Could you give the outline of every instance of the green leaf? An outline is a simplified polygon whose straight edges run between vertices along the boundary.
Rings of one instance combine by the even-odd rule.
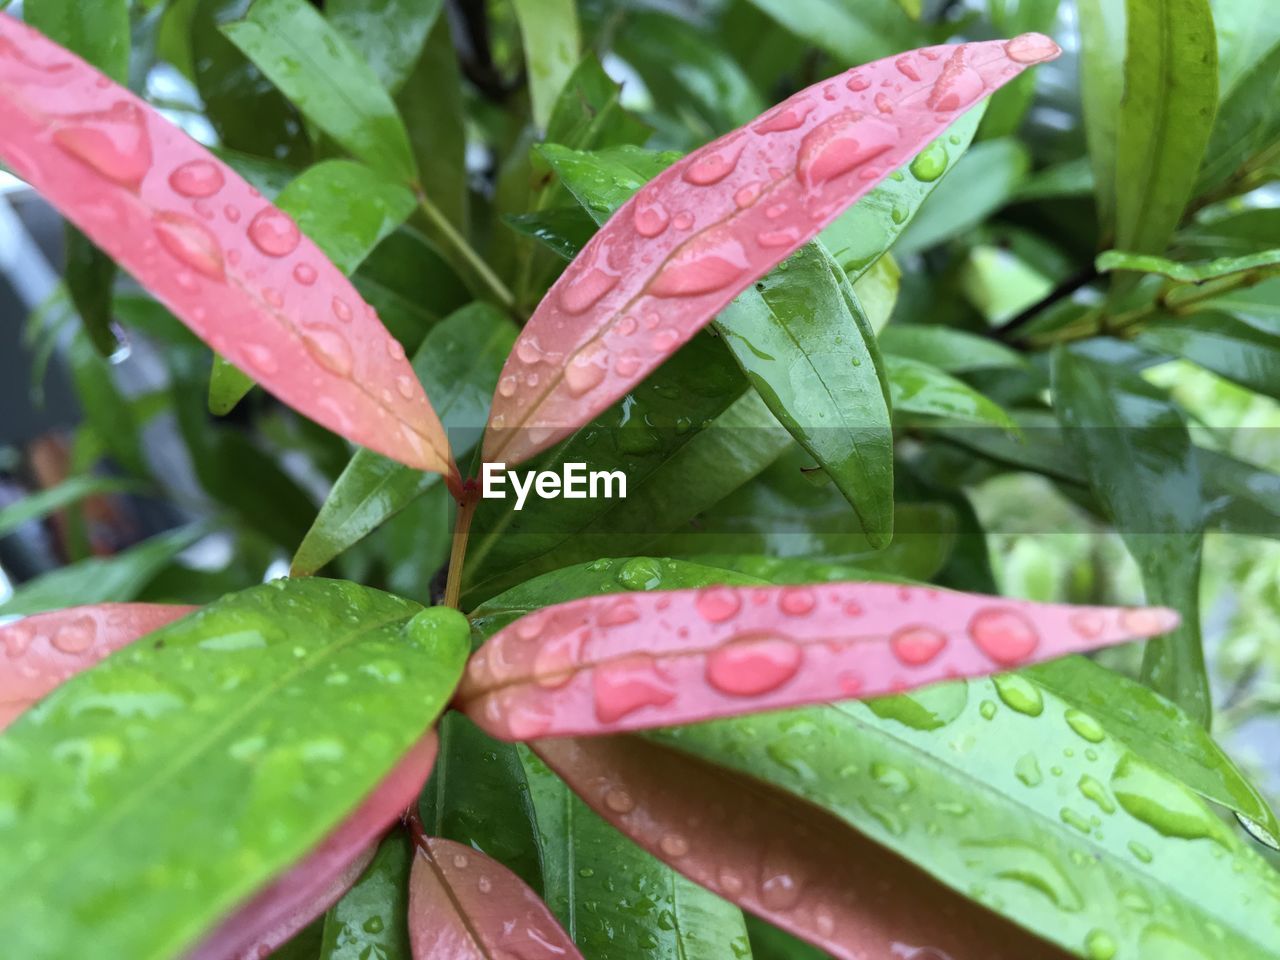
[[[674,151],[655,152],[630,145],[623,145],[595,151],[575,150],[553,143],[538,145],[537,152],[548,164],[574,197],[599,225],[603,225],[617,208],[646,183],[681,157]]]
[[[101,960],[142,960],[180,955],[247,896],[309,851],[367,796],[432,724],[460,676],[469,645],[466,619],[444,607],[425,611],[410,602],[348,583],[310,579],[269,583],[226,598],[133,644],[63,685],[14,724],[0,741],[5,801],[15,813],[0,828],[8,854],[0,868],[0,930],[11,951],[28,956],[76,956],[88,942]]]
[[[1156,319],[1136,340],[1139,345],[1185,358],[1249,389],[1273,397],[1280,397],[1280,337],[1230,315],[1214,311],[1201,311],[1184,317]]]
[[[738,63],[720,46],[715,36],[683,19],[654,10],[638,10],[629,14],[619,29],[614,46],[615,52],[636,69],[658,105],[677,105],[674,110],[704,140],[749,122],[764,111],[766,104]]]
[[[118,271],[114,262],[77,229],[69,223],[64,226],[64,252],[65,256],[64,277],[70,299],[81,320],[84,329],[99,354],[108,358],[118,347],[117,339],[111,328],[112,317],[111,309],[115,279]]]
[[[1085,134],[1092,171],[1100,234],[1105,240],[1113,235],[1116,223],[1117,191],[1117,143],[1121,99],[1125,81],[1126,4],[1112,0],[1077,0],[1077,17],[1080,40],[1080,84]]]
[[[493,307],[477,303],[456,312],[432,329],[411,361],[432,405],[452,435],[451,446],[459,458],[476,443],[504,360],[516,338],[516,326]],[[291,562],[294,573],[312,574],[439,482],[440,474],[419,472],[368,450],[358,450],[334,485]]]
[[[77,337],[71,341],[68,352],[73,382],[87,424],[99,438],[106,449],[120,466],[137,477],[148,477],[150,472],[140,433],[140,425],[128,401],[116,386],[110,364],[100,356],[85,337]]]
[[[93,65],[118,83],[126,83],[129,77],[130,45],[129,0],[97,0],[88,4],[72,0],[26,0],[22,11],[23,19],[33,27]]]
[[[1249,823],[1249,831],[1262,842],[1280,850],[1280,823],[1265,800],[1206,731],[1172,703],[1146,687],[1081,657],[1069,657],[1029,668],[1025,674],[1058,697],[1098,719],[1109,733],[1148,763],[1169,774],[1204,797],[1227,808]]]
[[[450,712],[439,723],[440,750],[420,805],[424,828],[428,835],[442,837],[467,845],[504,864],[535,891],[542,890],[540,852],[526,774],[515,745],[491,739],[462,713]]]
[[[1234,210],[1193,223],[1181,232],[1176,241],[1179,248],[1183,248],[1198,256],[1240,256],[1271,249],[1280,233],[1280,208],[1262,207]]]
[[[938,368],[917,360],[886,354],[885,359],[895,412],[919,415],[953,422],[957,421],[999,426],[1016,431],[1016,424],[1000,406],[963,382]]]
[[[1217,958],[1238,960],[1280,957],[1277,885],[1271,868],[1187,789],[1110,735],[1105,721],[1069,704],[1020,673],[999,678],[944,684],[900,696],[715,722],[658,732],[651,739],[765,780],[822,807],[969,897],[1081,957]]]
[[[1069,197],[1086,196],[1095,191],[1095,175],[1088,155],[1063,162],[1033,173],[1017,191],[1015,199],[1023,201]]]
[[[1199,616],[1199,582],[1205,509],[1202,500],[1198,461],[1181,413],[1165,396],[1137,375],[1061,349],[1053,354],[1053,402],[1068,444],[1085,466],[1093,491],[1105,507],[1141,569],[1149,602],[1177,608],[1183,619],[1180,628],[1163,638],[1147,642],[1143,666],[1144,681],[1207,727],[1211,713],[1211,700],[1204,665]]]
[[[139,482],[130,479],[86,474],[70,477],[52,488],[45,489],[0,507],[0,540],[25,523],[38,519],[88,497],[105,494],[138,492],[145,489]]]
[[[1224,100],[1231,95],[1249,71],[1265,58],[1280,39],[1280,24],[1265,5],[1246,0],[1214,0],[1213,7],[1214,26],[1218,44],[1219,85]]]
[[[375,249],[352,277],[352,282],[365,300],[376,308],[384,325],[401,343],[413,348],[436,322],[473,299],[455,272],[430,245],[421,233],[409,227],[404,227],[390,235]]]
[[[1028,71],[994,93],[981,132],[981,139],[987,139],[1011,135],[1016,133],[1032,103],[1035,93],[1038,74]],[[991,0],[988,5],[991,20],[997,36],[1011,37],[1030,32],[1051,34],[1057,17],[1059,0],[1025,0],[1011,5],[1000,0]]]
[[[404,126],[391,99],[370,66],[306,0],[255,0],[244,20],[222,26],[221,31],[287,96],[309,120],[382,175],[403,182],[414,182],[418,172]]]
[[[861,0],[857,3],[827,0],[749,0],[753,4],[790,31],[831,54],[846,65],[853,65],[896,54],[926,43],[926,36],[895,0]]]
[[[512,0],[523,40],[526,67],[535,123],[540,129],[547,126],[558,94],[564,87],[578,62],[580,41],[577,14],[574,0]]]
[[[740,295],[716,319],[715,324],[750,382],[779,421],[816,460],[856,510],[872,546],[883,547],[892,537],[893,503],[893,443],[889,391],[874,334],[843,273],[816,242],[803,248],[755,285],[753,294]]]
[[[1027,174],[1030,164],[1028,152],[1021,143],[1010,137],[975,144],[958,160],[950,174],[922,205],[914,220],[903,232],[894,249],[898,255],[921,251],[968,232],[988,218],[1013,198]]]
[[[820,234],[820,240],[853,281],[857,281],[897,240],[944,178],[955,170],[960,158],[969,147],[986,109],[985,100],[959,117],[946,134],[927,147],[908,165],[892,174],[856,203],[846,210]]]
[[[1176,227],[1189,201],[1212,128],[1217,102],[1217,53],[1212,13],[1207,0],[1126,0],[1127,36],[1123,90],[1116,127],[1116,248],[1144,253],[1161,253]]]
[[[635,845],[598,816],[523,745],[519,752],[526,771],[533,807],[536,814],[544,880],[544,898],[586,956],[606,960],[723,960],[726,956],[749,957],[750,950],[742,912],[674,871]]]
[[[870,327],[878,335],[889,322],[896,307],[901,289],[901,269],[892,254],[885,254],[878,259],[852,283],[852,290],[866,317]]]
[[[275,199],[276,206],[293,217],[300,228],[341,271],[352,274],[378,245],[408,218],[416,205],[414,195],[404,187],[387,182],[369,167],[348,160],[328,160],[310,167],[287,185]],[[218,416],[227,414],[252,387],[252,379],[220,357],[215,357],[209,388],[209,409]]]
[[[60,567],[17,586],[7,600],[0,604],[0,616],[25,615],[76,605],[131,601],[179,553],[208,532],[203,525],[195,524],[157,535],[109,557],[92,557]]]
[[[1105,251],[1096,258],[1095,264],[1099,272],[1123,270],[1157,274],[1180,282],[1196,283],[1244,272],[1253,272],[1261,278],[1280,269],[1280,249],[1272,249],[1242,256],[1220,258],[1198,263],[1183,263],[1152,255],[1139,254],[1116,250]]]
[[[443,0],[331,0],[325,6],[325,15],[358,56],[373,69],[384,87],[393,95],[403,86],[417,64],[430,30],[437,21],[443,6]]]
[[[1229,90],[1224,90],[1224,98],[1219,108],[1197,185],[1197,192],[1203,193],[1220,186],[1257,154],[1280,139],[1280,112],[1276,106],[1280,93],[1280,41],[1270,52],[1244,73],[1237,84]]]
[[[311,153],[301,116],[254,63],[221,33],[220,26],[244,16],[252,0],[194,0],[194,9],[188,27],[194,80],[208,116],[224,148],[295,165],[307,163]],[[238,163],[235,169],[261,189],[261,184]]]
[[[318,960],[412,960],[406,925],[408,882],[413,853],[412,843],[404,831],[394,830],[382,841],[374,858],[356,884],[325,914]]]
[[[572,260],[596,231],[597,225],[587,212],[579,207],[573,206],[526,214],[503,216],[503,222],[518,234],[537,240],[566,262]]]
[[[1200,471],[1203,477],[1208,505],[1207,522],[1211,527],[1227,532],[1280,538],[1280,475],[1234,458],[1200,448],[1197,452]]]
[[[905,358],[922,362],[949,373],[965,373],[984,369],[1025,368],[1025,361],[1020,354],[996,340],[949,327],[919,324],[891,324],[879,333],[879,344],[884,352]]]

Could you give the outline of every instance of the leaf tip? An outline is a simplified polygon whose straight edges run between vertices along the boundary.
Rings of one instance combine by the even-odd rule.
[[[1005,43],[1005,50],[1009,58],[1020,64],[1032,65],[1056,59],[1062,52],[1058,44],[1046,35],[1032,32],[1019,35]]]

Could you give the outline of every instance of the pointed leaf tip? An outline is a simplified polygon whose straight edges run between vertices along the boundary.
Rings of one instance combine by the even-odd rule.
[[[889,694],[960,676],[981,676],[1072,653],[1164,633],[1178,624],[1177,614],[1165,608],[1074,607],[879,583],[829,583],[810,586],[722,587],[589,597],[538,610],[502,629],[473,655],[457,696],[462,709],[492,736],[512,740],[599,734],[693,722],[806,704]]]
[[[23,712],[70,677],[88,668],[115,650],[195,610],[195,606],[122,603],[74,607],[28,617],[0,628],[0,646],[8,655],[0,659],[0,731],[6,727]]]
[[[347,438],[414,467],[447,473],[451,461],[444,432],[401,348],[353,286],[286,214],[269,203],[231,168],[164,119],[145,102],[25,24],[0,13],[0,157],[213,348],[295,409]]]
[[[453,960],[499,960],[510,956],[529,960],[582,960],[582,955],[546,905],[523,881],[501,864],[469,846],[442,838],[427,838],[415,857],[410,880],[409,903],[409,932],[414,957],[423,960],[447,956]]]
[[[484,459],[518,463],[547,448],[608,407],[696,333],[738,293],[815,236],[839,214],[947,129],[966,109],[1031,65],[1058,55],[1057,45],[1037,33],[1008,40],[928,47],[858,67],[801,91],[750,123],[697,150],[657,176],[615,212],[544,297],[510,355],[496,390],[484,446]]]

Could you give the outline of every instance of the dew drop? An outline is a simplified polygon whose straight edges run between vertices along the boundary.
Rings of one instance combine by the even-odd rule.
[[[750,267],[750,262],[740,241],[727,229],[713,229],[692,238],[675,252],[651,282],[648,292],[659,297],[696,296],[721,290],[739,278]]]
[[[635,228],[642,236],[651,238],[659,235],[666,230],[670,220],[669,214],[659,199],[646,200],[643,194],[634,207],[633,220]]]
[[[345,335],[334,328],[326,325],[317,324],[303,327],[301,333],[304,345],[322,367],[339,377],[348,377],[352,372],[354,361],[352,349]]]
[[[767,874],[760,883],[760,902],[766,909],[774,911],[785,911],[791,909],[799,902],[801,890],[800,886],[790,874],[783,872]]]
[[[136,192],[152,165],[152,152],[145,118],[138,106],[122,100],[105,111],[62,118],[53,135],[53,140],[63,150],[105,178]]]
[[[269,306],[279,309],[283,306],[284,300],[280,291],[273,287],[267,287],[262,290],[263,297]]]
[[[201,159],[188,162],[175,169],[169,179],[170,185],[178,193],[189,198],[206,198],[214,195],[224,186],[225,178],[220,168],[211,161]]]
[[[594,708],[597,719],[602,723],[611,724],[645,706],[665,706],[675,698],[675,693],[657,671],[654,659],[646,654],[637,654],[595,666],[593,673]]]
[[[640,619],[641,614],[635,603],[628,598],[608,602],[597,616],[597,621],[600,626],[606,628],[624,625]]]
[[[162,247],[179,261],[202,275],[212,279],[221,280],[225,277],[222,251],[213,233],[200,222],[189,216],[175,212],[163,211],[153,217],[153,228]]]
[[[1141,637],[1154,636],[1175,628],[1178,623],[1178,617],[1173,611],[1159,608],[1135,608],[1123,612],[1121,616],[1121,626],[1127,631]]]
[[[734,195],[734,199],[735,205],[741,208],[749,207],[759,196],[763,186],[758,182],[751,182],[738,189]]]
[[[513,374],[502,377],[498,385],[498,392],[502,397],[509,398],[515,395],[518,387],[517,379]]]
[[[800,230],[796,227],[786,227],[778,229],[759,232],[756,238],[761,247],[770,248],[780,248],[798,244],[801,237]]]
[[[1084,943],[1085,953],[1089,960],[1112,960],[1116,955],[1118,947],[1113,937],[1102,929],[1094,929],[1087,936]]]
[[[933,628],[925,626],[909,626],[898,630],[891,636],[890,645],[893,653],[900,662],[910,666],[920,666],[928,663],[937,657],[948,641],[945,634]]]
[[[992,678],[1000,699],[1013,710],[1031,717],[1041,716],[1044,709],[1043,696],[1036,685],[1019,674],[1002,674]]]
[[[659,843],[659,848],[665,856],[676,858],[685,856],[688,853],[689,847],[687,840],[681,835],[672,833],[663,836]]]
[[[227,204],[224,208],[224,215],[229,222],[234,224],[240,220],[241,214],[238,208],[231,204]]]
[[[1150,826],[1163,836],[1189,839],[1210,838],[1226,846],[1230,845],[1223,839],[1224,827],[1195,796],[1175,781],[1131,754],[1124,754],[1111,776],[1111,787],[1117,801],[1126,812]]]
[[[1070,621],[1072,628],[1081,636],[1090,639],[1094,639],[1101,635],[1105,628],[1105,621],[1102,615],[1094,611],[1083,611],[1072,614]]]
[[[930,109],[942,112],[953,112],[969,105],[985,92],[986,86],[982,76],[965,64],[963,49],[958,48],[944,66],[928,97],[926,104]]]
[[[869,80],[859,75],[855,75],[850,77],[846,84],[847,88],[853,92],[860,92],[869,88],[871,84]]]
[[[589,346],[573,356],[564,371],[564,381],[570,393],[574,396],[580,396],[593,389],[601,383],[607,374],[607,352],[597,343]]]
[[[294,279],[300,284],[307,286],[313,285],[316,281],[317,277],[317,271],[310,264],[300,263],[294,267],[293,274]]]
[[[924,182],[931,182],[936,180],[946,171],[948,160],[947,152],[944,145],[940,141],[935,140],[912,160],[909,167],[911,173],[918,180]]]
[[[636,375],[641,369],[643,365],[643,359],[639,353],[632,350],[628,350],[618,356],[615,362],[615,370],[620,377],[630,378]]]
[[[779,607],[782,612],[790,616],[805,616],[812,612],[816,604],[816,598],[812,590],[804,587],[789,587],[782,590],[779,599]]]
[[[559,294],[559,303],[565,311],[571,314],[580,314],[589,309],[615,287],[620,279],[618,275],[606,272],[598,267],[591,267],[578,276],[571,277]]]
[[[894,114],[894,103],[883,93],[877,93],[874,98],[874,104],[878,112],[885,114]]]
[[[340,321],[344,323],[349,323],[352,319],[353,315],[350,306],[342,299],[335,296],[332,301],[332,309],[335,316]]]
[[[1038,645],[1039,637],[1029,620],[1018,611],[1010,608],[993,607],[979,611],[972,619],[969,625],[969,634],[979,648],[996,663],[1007,666],[1020,663],[1032,654]]]
[[[1021,756],[1015,764],[1014,772],[1018,780],[1028,787],[1037,787],[1043,782],[1043,776],[1037,759],[1032,753],[1026,753]]]
[[[825,121],[806,134],[800,145],[797,161],[797,175],[810,187],[827,182],[848,172],[891,149],[898,141],[899,133],[896,127],[882,120],[847,110]]]
[[[1083,774],[1078,783],[1078,789],[1083,796],[1097,805],[1104,813],[1111,814],[1115,812],[1115,805],[1100,782],[1088,774]]]
[[[96,627],[92,618],[85,616],[76,619],[62,626],[55,631],[50,641],[53,647],[64,653],[71,654],[83,653],[92,646],[96,633]]]
[[[737,615],[741,609],[742,603],[740,594],[732,588],[715,586],[705,588],[699,592],[695,600],[695,608],[703,618],[712,623],[722,623]]]
[[[611,788],[606,794],[604,800],[605,806],[614,813],[625,814],[635,809],[635,801],[627,791],[619,788]]]
[[[1059,55],[1060,49],[1056,43],[1048,37],[1038,33],[1026,33],[1012,39],[1005,44],[1005,50],[1007,55],[1016,62],[1024,64],[1038,63],[1055,58]]]
[[[719,182],[729,175],[736,167],[744,145],[742,141],[738,142],[695,157],[684,169],[683,177],[687,182],[700,186],[706,186]]]
[[[1093,743],[1100,743],[1105,737],[1105,731],[1098,721],[1088,714],[1076,709],[1072,708],[1066,711],[1065,718],[1067,723],[1073,731],[1087,741]]]
[[[619,569],[615,577],[618,583],[626,589],[636,591],[647,591],[656,589],[661,586],[663,574],[660,564],[651,558],[638,557],[627,560]]]
[[[788,639],[768,636],[737,638],[708,653],[706,663],[706,678],[711,685],[725,694],[736,696],[756,696],[776,690],[795,676],[800,667],[803,653],[799,645]]]
[[[385,345],[386,351],[389,357],[396,361],[401,361],[406,358],[406,354],[403,345],[392,336],[388,336]]]
[[[251,222],[248,231],[251,242],[264,254],[274,257],[284,257],[297,248],[301,238],[301,233],[293,220],[280,210],[272,207],[267,207],[258,213]]]
[[[817,105],[805,99],[797,102],[784,104],[777,110],[754,125],[753,130],[758,133],[763,134],[788,131],[799,128]]]
[[[272,351],[264,345],[253,343],[246,343],[243,348],[251,366],[260,373],[269,375],[278,371],[279,365]]]
[[[694,222],[694,217],[692,213],[688,211],[681,211],[675,217],[673,223],[676,228],[682,230],[686,230],[693,226]]]

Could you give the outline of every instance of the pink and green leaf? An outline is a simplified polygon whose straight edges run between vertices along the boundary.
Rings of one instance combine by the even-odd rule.
[[[444,433],[401,349],[353,286],[291,220],[221,161],[160,116],[153,108],[72,54],[11,17],[0,14],[0,157],[218,352],[294,408],[349,439],[420,469],[449,473],[452,462]]]
[[[549,447],[610,405],[700,329],[739,292],[833,222],[840,213],[931,142],[973,104],[1033,64],[1056,56],[1059,48],[1046,37],[1031,33],[1012,40],[929,47],[857,68],[801,91],[757,120],[699,149],[654,178],[615,213],[552,287],[525,328],[496,391],[484,451],[485,459],[518,463]]]
[[[196,610],[193,606],[121,603],[74,607],[54,612],[34,615],[0,628],[0,646],[7,655],[0,659],[0,729],[6,727],[24,711],[67,679],[93,665],[115,650]]]
[[[423,960],[446,957],[450,960],[502,960],[511,956],[527,960],[581,960],[582,955],[543,901],[525,883],[503,865],[468,846],[442,838],[424,838],[415,858],[409,884],[409,931],[414,957]]]
[[[809,586],[726,586],[589,597],[555,605],[523,617],[496,633],[471,659],[457,698],[468,715],[492,736],[513,740],[600,734],[685,723],[806,704],[889,694],[956,677],[977,676],[1162,633],[1178,625],[1177,614],[1163,608],[1074,607],[879,583],[826,583]]]

